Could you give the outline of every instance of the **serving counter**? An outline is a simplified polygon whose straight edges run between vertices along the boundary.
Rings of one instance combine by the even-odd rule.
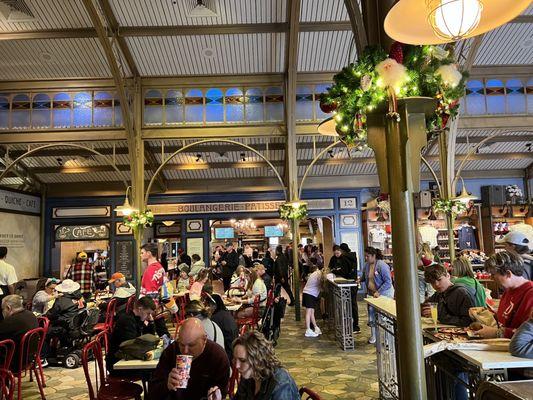
[[[462,391],[466,398],[474,399],[476,390],[483,381],[490,380],[504,381],[508,379],[509,370],[519,368],[533,368],[533,360],[515,357],[507,352],[493,351],[455,350],[447,351],[426,358],[426,380],[428,392],[428,398],[458,398],[457,393]],[[399,394],[396,351],[396,304],[394,300],[386,297],[364,299],[369,306],[375,308],[376,318],[376,349],[380,399],[399,399]],[[422,318],[422,330],[436,327],[426,319]],[[425,344],[436,340],[431,334],[430,334],[424,333]],[[448,327],[449,325],[438,324],[437,327]]]
[[[334,323],[335,329],[335,337],[340,346],[344,350],[353,350],[355,346],[353,334],[352,298],[351,293],[351,289],[359,285],[354,281],[337,278],[333,280],[327,279],[327,289],[325,294],[326,300],[326,308],[329,320]]]

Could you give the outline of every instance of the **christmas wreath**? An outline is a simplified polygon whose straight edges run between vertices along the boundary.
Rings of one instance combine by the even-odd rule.
[[[135,230],[141,227],[143,228],[147,226],[151,226],[154,221],[154,214],[149,210],[143,212],[133,212],[127,216],[124,216],[123,221],[126,226],[130,227]]]
[[[281,219],[286,220],[300,220],[305,218],[308,214],[307,207],[307,203],[295,202],[293,203],[288,203],[282,204],[279,208],[279,215]]]
[[[333,78],[334,84],[320,97],[320,109],[326,113],[333,113],[336,131],[347,145],[352,145],[366,141],[366,113],[375,109],[384,102],[388,101],[389,111],[388,116],[399,121],[399,115],[396,108],[396,99],[417,96],[436,98],[438,103],[435,113],[428,121],[428,131],[432,132],[444,129],[449,118],[457,115],[459,106],[458,101],[464,94],[467,74],[457,69],[452,52],[436,46],[420,46],[406,45],[396,42],[392,46],[388,55],[380,46],[370,46],[365,49],[358,61],[347,66]]]
[[[446,200],[438,199],[434,201],[433,209],[435,213],[441,213],[450,214],[453,216],[463,213],[467,209],[466,204],[458,200]]]

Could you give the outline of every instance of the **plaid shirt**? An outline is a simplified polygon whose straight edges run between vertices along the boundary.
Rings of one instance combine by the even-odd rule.
[[[92,294],[95,288],[96,274],[92,267],[91,263],[85,262],[79,262],[72,265],[67,273],[66,278],[74,281],[79,283],[81,287],[80,290],[82,294]]]

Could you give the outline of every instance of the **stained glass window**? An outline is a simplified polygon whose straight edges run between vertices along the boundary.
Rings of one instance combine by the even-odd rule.
[[[30,97],[25,94],[18,94],[13,97],[12,104],[12,128],[30,128],[30,114],[31,106]]]
[[[123,125],[122,112],[120,100],[116,94],[115,93],[114,102],[113,100],[114,110],[114,126],[121,126]]]
[[[505,113],[505,89],[502,81],[497,79],[491,79],[486,81],[486,92],[487,114],[501,114]]]
[[[73,113],[73,127],[88,127],[92,126],[92,94],[87,92],[83,92],[74,94]]]
[[[311,87],[305,86],[297,86],[296,91],[296,99],[295,114],[297,120],[313,120],[313,92]]]
[[[224,115],[223,94],[222,89],[212,88],[207,90],[205,99],[206,105],[205,104],[206,118],[206,122],[224,122]]]
[[[265,121],[284,121],[284,109],[283,104],[284,98],[281,87],[268,87],[265,92]]]
[[[244,100],[243,91],[238,88],[231,88],[226,90],[225,94],[225,98],[226,122],[242,122],[244,119]]]
[[[9,100],[10,99],[6,96],[1,95],[3,96],[0,96],[0,129],[8,129],[9,127],[10,104]]]
[[[36,129],[43,128],[50,128],[51,124],[51,101],[50,96],[46,94],[41,93],[33,96],[32,103],[32,109],[31,126]]]
[[[264,121],[264,100],[263,93],[262,89],[258,88],[251,88],[246,90],[245,102],[246,112],[246,121]]]
[[[484,87],[482,82],[478,80],[469,80],[466,85],[466,113],[469,115],[478,115],[486,113],[486,108],[484,92]]]
[[[527,105],[527,113],[529,114],[533,114],[533,78],[529,79],[526,85]]]
[[[185,98],[185,122],[202,123],[203,121],[203,92],[199,89],[192,89],[187,92]]]
[[[53,128],[67,128],[71,126],[71,115],[72,107],[71,98],[70,94],[66,93],[59,93],[54,95],[53,102]]]
[[[161,125],[163,122],[163,100],[161,92],[158,90],[150,90],[146,92],[144,100],[144,125]]]
[[[113,97],[111,93],[107,92],[96,92],[94,95],[94,127],[105,127],[113,125]]]
[[[166,124],[175,124],[183,122],[183,105],[184,99],[181,91],[177,90],[167,90],[165,98],[165,118]]]
[[[315,113],[317,121],[318,120],[322,120],[331,116],[331,114],[325,113],[321,110],[319,105],[320,103],[320,94],[327,92],[327,89],[332,86],[330,85],[332,84],[321,84],[315,86],[314,94]]]
[[[519,79],[511,79],[506,81],[506,86],[507,114],[526,114],[526,97],[524,89],[524,83]]]

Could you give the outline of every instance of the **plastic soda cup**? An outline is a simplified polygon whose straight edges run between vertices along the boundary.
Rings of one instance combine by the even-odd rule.
[[[179,372],[179,383],[177,388],[185,388],[187,387],[190,371],[193,357],[189,355],[176,355],[176,367]]]

